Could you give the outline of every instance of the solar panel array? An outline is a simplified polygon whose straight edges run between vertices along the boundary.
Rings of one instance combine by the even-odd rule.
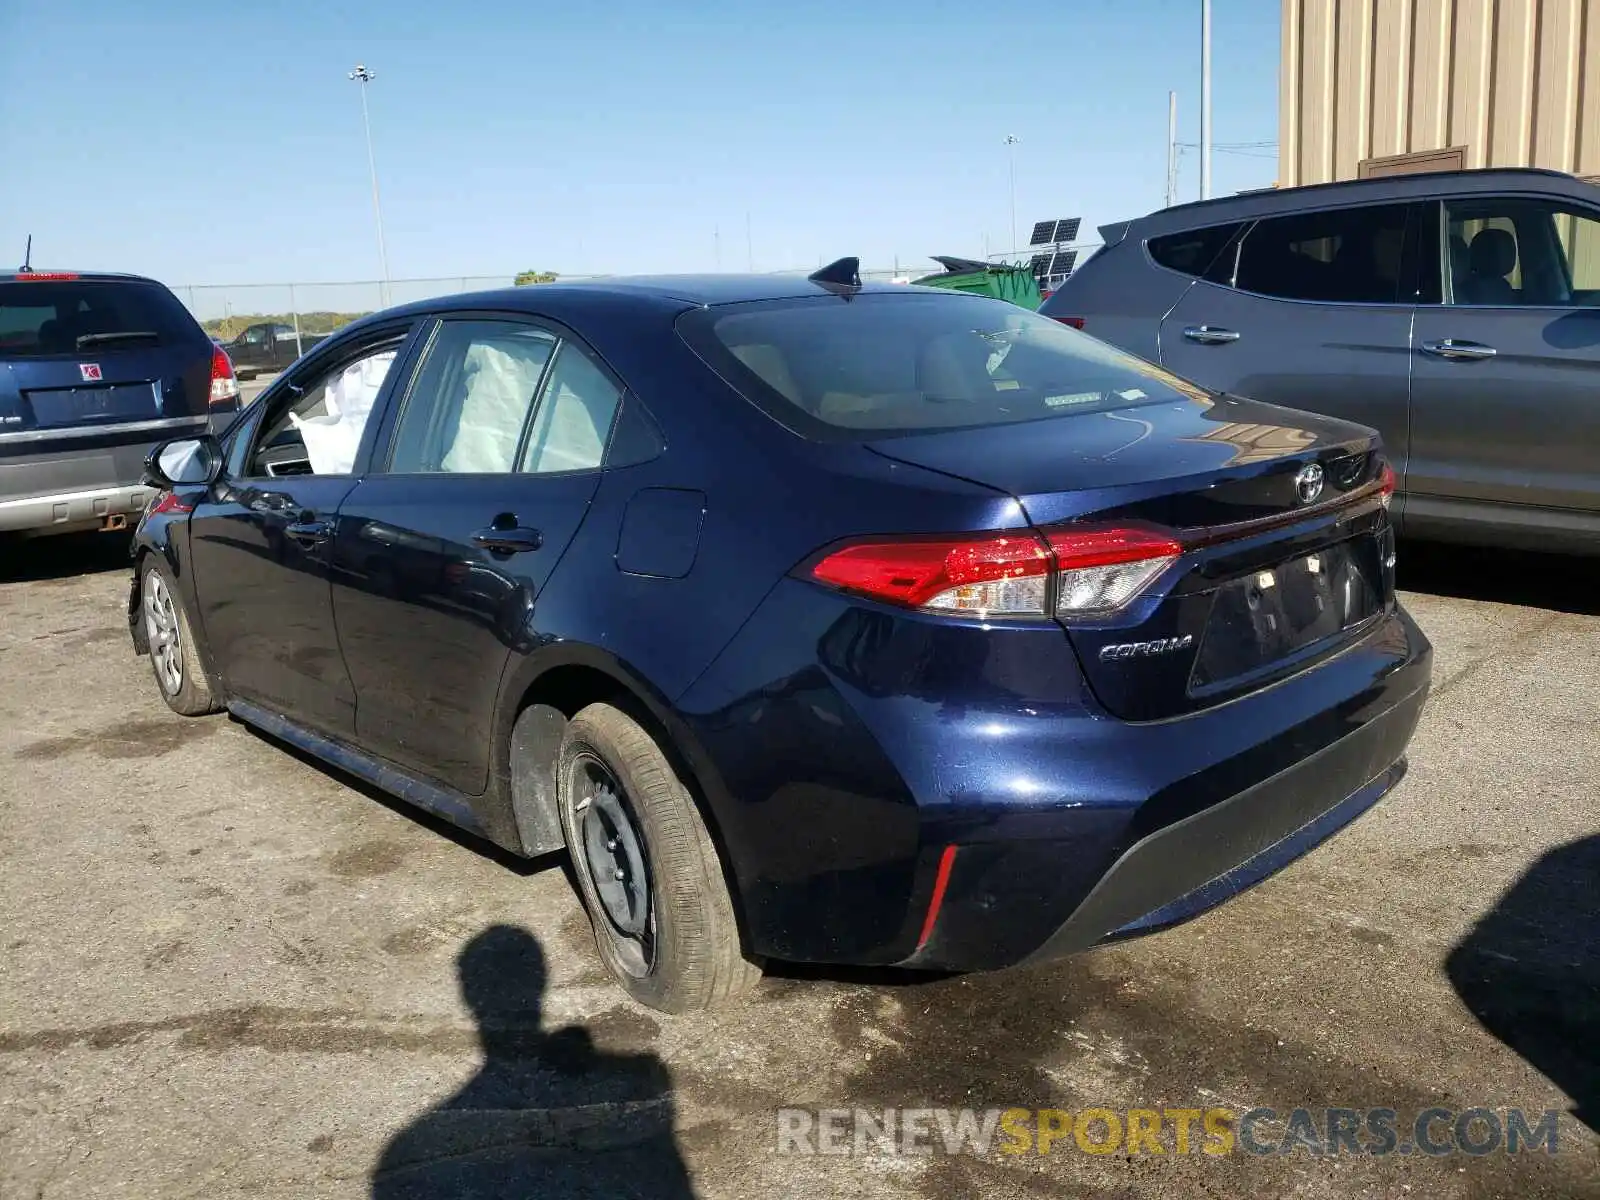
[[[1063,277],[1071,273],[1077,257],[1077,251],[1071,250],[1055,253],[1033,255],[1029,265],[1030,273],[1037,279],[1041,280],[1054,277]]]
[[[1050,245],[1071,242],[1077,239],[1081,224],[1081,218],[1076,217],[1065,219],[1048,220],[1035,223],[1029,242],[1030,246]]]

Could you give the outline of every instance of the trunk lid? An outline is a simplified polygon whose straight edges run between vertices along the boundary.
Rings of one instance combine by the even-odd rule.
[[[1345,422],[1241,399],[1195,393],[1182,401],[1117,408],[1048,420],[878,439],[867,444],[880,455],[1004,490],[1016,498],[1031,523],[1044,530],[1083,525],[1153,526],[1174,533],[1185,549],[1177,562],[1124,608],[1104,617],[1058,616],[1099,699],[1111,714],[1130,720],[1155,720],[1218,704],[1303,669],[1349,644],[1393,603],[1392,535],[1379,485],[1382,457],[1376,433]]]

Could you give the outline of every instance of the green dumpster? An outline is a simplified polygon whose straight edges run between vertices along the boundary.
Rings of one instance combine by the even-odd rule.
[[[995,263],[944,256],[930,256],[945,268],[943,272],[912,280],[915,285],[937,287],[998,298],[1034,311],[1043,303],[1036,279],[1026,267],[1011,264]]]

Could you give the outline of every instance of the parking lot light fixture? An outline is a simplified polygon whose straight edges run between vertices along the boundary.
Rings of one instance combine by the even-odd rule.
[[[390,279],[383,229],[378,179],[376,170],[367,97],[367,86],[376,79],[376,73],[358,63],[348,75],[348,79],[359,83],[360,89],[364,130],[369,163],[374,211],[382,277],[382,306],[387,307],[389,302],[388,287]]]

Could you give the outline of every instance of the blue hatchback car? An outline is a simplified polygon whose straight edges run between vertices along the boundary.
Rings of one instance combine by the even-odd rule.
[[[975,970],[1045,959],[1182,921],[1249,887],[1361,814],[1397,782],[1429,684],[1431,648],[1395,599],[1390,470],[1370,429],[1209,392],[1052,320],[998,301],[930,289],[860,286],[850,259],[806,279],[723,277],[624,279],[450,297],[375,314],[317,346],[217,438],[191,437],[157,448],[148,467],[161,492],[137,531],[129,624],[168,704],[184,715],[223,710],[523,856],[567,850],[604,964],[636,1000],[668,1012],[710,1006],[750,987],[766,959]]]

